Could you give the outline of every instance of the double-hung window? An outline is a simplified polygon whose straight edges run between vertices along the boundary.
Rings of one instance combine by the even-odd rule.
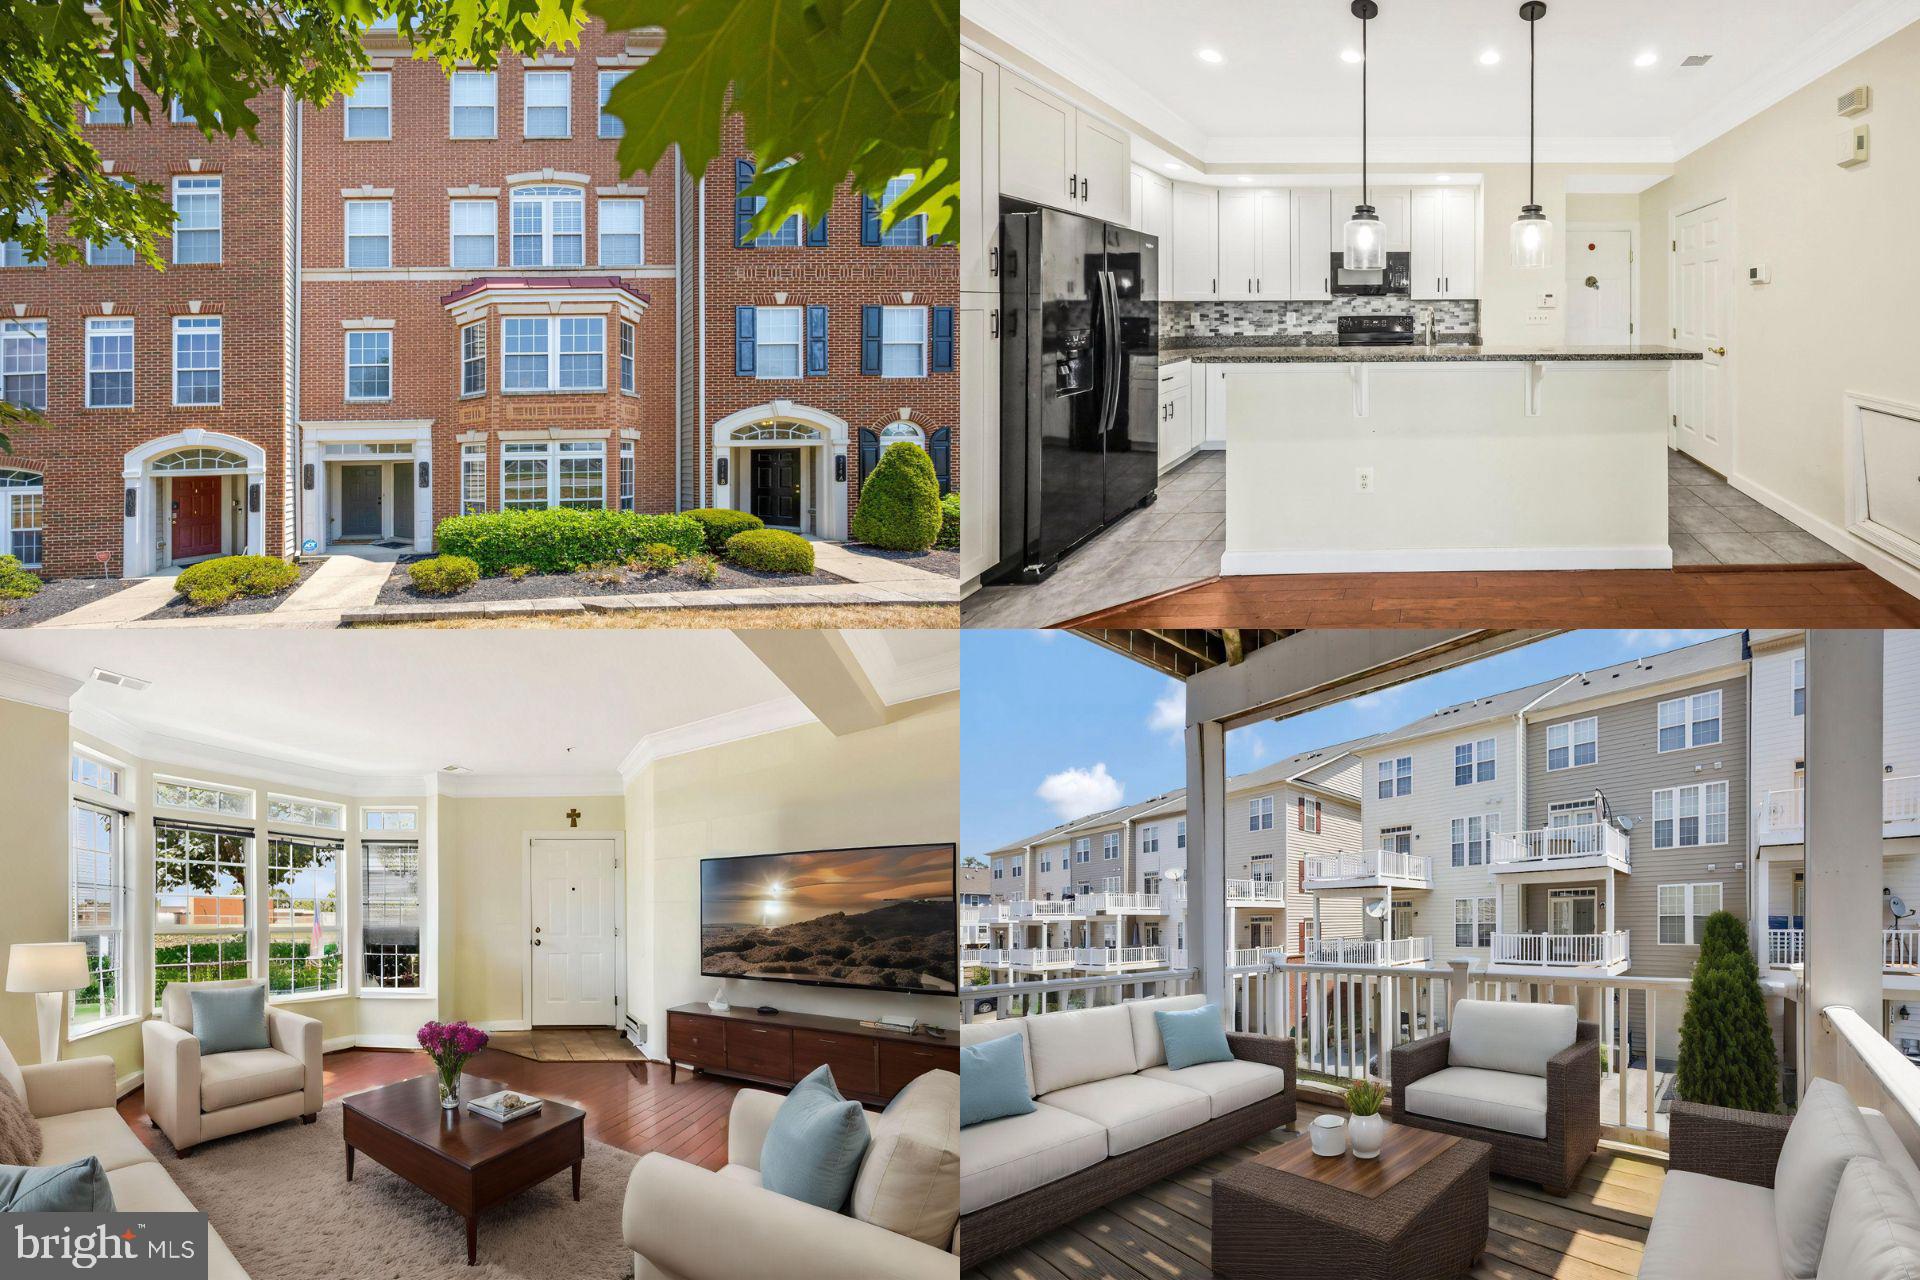
[[[635,447],[633,441],[621,441],[619,448],[619,509],[625,511],[633,511],[635,507]]]
[[[44,265],[45,260],[29,257],[22,240],[18,239],[0,240],[0,268],[35,266]],[[19,212],[17,221],[21,224],[46,224],[46,217],[44,207],[44,187],[40,187],[41,199],[35,201]]]
[[[1248,829],[1252,831],[1272,830],[1274,823],[1274,798],[1270,796],[1249,799]]]
[[[70,807],[69,853],[70,889],[69,939],[86,945],[89,985],[74,993],[70,1026],[74,1032],[131,1012],[130,974],[126,949],[129,925],[123,813],[106,806],[75,800]],[[117,791],[117,772],[88,757],[73,756],[76,779],[82,764],[108,770]]]
[[[366,72],[346,98],[345,137],[350,140],[377,140],[391,138],[391,72]]]
[[[891,227],[880,233],[880,244],[884,246],[921,246],[926,244],[926,214],[916,214],[911,217],[896,220]],[[913,186],[915,179],[912,175],[902,175],[889,180],[878,204],[882,211],[891,206]]]
[[[1491,945],[1495,919],[1495,899],[1491,897],[1469,897],[1454,899],[1454,945],[1463,948],[1485,948]]]
[[[462,514],[477,514],[486,511],[486,445],[482,443],[470,443],[462,445],[461,458],[461,494]]]
[[[519,188],[512,193],[510,208],[512,265],[519,267],[578,266],[584,263],[584,198],[581,188],[541,185]]]
[[[1378,762],[1377,769],[1377,798],[1383,799],[1409,795],[1412,787],[1412,757],[1408,755]]]
[[[1145,854],[1159,852],[1159,828],[1155,826],[1145,826],[1140,829],[1140,853]]]
[[[460,332],[461,396],[482,395],[486,391],[487,325],[484,321],[463,326]]]
[[[223,179],[217,175],[182,176],[173,179],[173,207],[176,215],[173,231],[173,261],[177,264],[206,264],[222,262],[222,225]]]
[[[603,198],[598,203],[599,264],[605,266],[637,267],[643,263],[643,239],[644,201],[637,198]]]
[[[925,307],[886,306],[882,308],[881,327],[881,376],[889,378],[922,378],[927,374],[927,341],[928,313]]]
[[[1792,660],[1792,681],[1791,698],[1792,714],[1797,717],[1805,715],[1806,681],[1806,662],[1804,657],[1797,657]]]
[[[1184,850],[1187,846],[1187,825],[1186,820],[1182,819],[1176,822],[1176,849]]]
[[[803,375],[805,326],[803,309],[799,307],[757,307],[755,311],[754,345],[755,375],[760,380],[798,378]]]
[[[1657,849],[1706,846],[1725,844],[1728,839],[1728,815],[1729,783],[1721,781],[1657,790],[1652,793],[1653,821],[1653,846]]]
[[[368,989],[417,990],[422,986],[421,955],[422,911],[418,845],[414,841],[363,840],[361,847],[361,901],[362,985]]]
[[[169,119],[171,123],[180,124],[192,124],[197,123],[197,117],[189,111],[182,100],[175,98],[169,103]]]
[[[622,321],[619,326],[619,383],[621,391],[632,394],[636,391],[635,361],[635,328],[631,323]]]
[[[0,399],[23,409],[45,410],[47,401],[47,321],[43,319],[0,319]]]
[[[0,554],[12,554],[25,566],[31,568],[41,565],[43,556],[44,512],[44,478],[41,473],[17,468],[0,468]]]
[[[503,319],[503,391],[545,390],[596,391],[605,390],[605,316],[507,317]]]
[[[1658,751],[1662,753],[1721,743],[1722,694],[1720,690],[1711,690],[1704,693],[1663,701],[1658,704]]]
[[[92,408],[121,408],[133,406],[134,398],[134,322],[133,318],[93,317],[88,319],[86,329],[86,406]]]
[[[495,202],[490,199],[457,199],[450,202],[451,265],[466,269],[491,268],[497,265],[497,218]]]
[[[1593,764],[1597,761],[1597,716],[1548,726],[1546,732],[1547,754],[1547,770],[1556,771]]]
[[[1118,832],[1103,833],[1102,844],[1102,860],[1114,860],[1120,857],[1120,836]]]
[[[390,200],[353,199],[347,201],[345,211],[346,243],[346,265],[351,269],[384,269],[392,266],[392,205]]]
[[[599,440],[574,441],[509,441],[503,444],[503,506],[507,509],[543,509],[555,507],[594,509],[605,507],[605,444]]]
[[[1498,814],[1484,814],[1451,819],[1450,844],[1451,863],[1453,867],[1478,866],[1490,862],[1490,839],[1498,831]]]
[[[195,405],[220,405],[222,397],[223,335],[222,317],[183,316],[174,318],[174,404],[178,406]]]
[[[1089,862],[1091,858],[1091,852],[1090,837],[1076,837],[1071,844],[1072,855],[1075,861],[1083,864]]]
[[[276,835],[268,836],[266,869],[268,914],[267,986],[272,995],[333,993],[345,990],[346,978],[342,941],[344,932],[340,888],[343,841]]]
[[[85,250],[87,263],[92,266],[128,266],[134,263],[134,253],[130,242],[114,238],[98,244],[88,243]],[[130,188],[131,184],[124,179],[114,178],[114,182],[124,188]]]
[[[1454,785],[1461,786],[1494,780],[1496,776],[1496,739],[1486,738],[1470,743],[1456,745],[1454,749]]]
[[[524,137],[528,139],[563,138],[570,136],[570,72],[563,70],[536,70],[526,72],[524,78]]]
[[[1694,882],[1657,885],[1657,923],[1659,943],[1667,945],[1698,945],[1702,938],[1707,917],[1722,908],[1723,886],[1717,882]]]
[[[383,401],[392,399],[392,331],[385,329],[349,330],[346,335],[346,399],[350,401]]]
[[[483,139],[496,137],[497,79],[495,72],[475,70],[454,70],[449,85],[450,105],[449,137],[456,139]]]
[[[156,1006],[164,989],[173,982],[243,979],[252,976],[250,949],[250,864],[253,839],[248,830],[209,823],[156,819],[154,837],[153,983]]]
[[[1296,828],[1304,833],[1317,834],[1321,828],[1322,804],[1318,799],[1310,800],[1300,796],[1296,801]]]
[[[616,138],[624,135],[624,122],[607,110],[609,99],[615,87],[628,73],[626,69],[616,70],[602,70],[598,72],[598,136],[605,138]]]
[[[96,99],[88,105],[85,114],[85,124],[98,124],[123,125],[130,123],[127,109],[122,103],[119,95],[124,87],[124,81],[115,81],[105,85]]]

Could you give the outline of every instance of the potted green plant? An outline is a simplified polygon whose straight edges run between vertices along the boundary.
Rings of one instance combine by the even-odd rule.
[[[1352,1117],[1349,1126],[1352,1153],[1357,1159],[1372,1159],[1379,1155],[1387,1124],[1379,1111],[1385,1096],[1384,1088],[1370,1080],[1355,1080],[1346,1090],[1346,1100]]]

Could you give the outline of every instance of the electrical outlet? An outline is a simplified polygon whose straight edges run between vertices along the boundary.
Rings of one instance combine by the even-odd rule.
[[[1544,326],[1551,324],[1551,318],[1547,313],[1540,311],[1533,311],[1527,315],[1527,323],[1532,326]]]
[[[1374,493],[1375,485],[1374,469],[1369,466],[1356,468],[1356,492],[1363,494]]]

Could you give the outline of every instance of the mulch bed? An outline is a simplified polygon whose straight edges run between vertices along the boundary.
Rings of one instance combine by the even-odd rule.
[[[843,544],[845,550],[853,554],[880,559],[904,562],[927,572],[959,579],[960,557],[957,551],[936,548],[918,552],[885,549],[860,543],[851,542]]]
[[[403,563],[397,564],[376,599],[375,605],[397,605],[427,603],[474,603],[666,593],[684,593],[745,588],[841,584],[848,580],[820,570],[811,575],[764,573],[721,563],[717,579],[710,585],[676,572],[628,572],[620,582],[604,583],[573,574],[530,574],[517,580],[502,576],[484,578],[463,592],[442,596],[416,592]]]
[[[300,577],[287,589],[269,596],[240,596],[220,607],[209,609],[193,608],[184,595],[177,595],[164,606],[144,616],[143,620],[157,620],[235,616],[267,613],[275,610],[324,563],[324,557],[299,561]]]
[[[78,578],[48,581],[39,592],[27,600],[0,599],[0,629],[14,629],[31,627],[132,586],[136,580],[123,579]]]

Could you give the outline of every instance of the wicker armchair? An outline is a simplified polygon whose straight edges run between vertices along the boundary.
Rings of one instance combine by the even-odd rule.
[[[1574,1044],[1548,1059],[1546,1066],[1546,1135],[1540,1138],[1413,1113],[1407,1105],[1407,1087],[1449,1067],[1450,1031],[1394,1048],[1391,1069],[1393,1113],[1396,1122],[1484,1142],[1493,1147],[1492,1171],[1534,1182],[1556,1197],[1568,1194],[1597,1147],[1600,1131],[1599,1108],[1599,1049],[1597,1024],[1580,1022]]]

